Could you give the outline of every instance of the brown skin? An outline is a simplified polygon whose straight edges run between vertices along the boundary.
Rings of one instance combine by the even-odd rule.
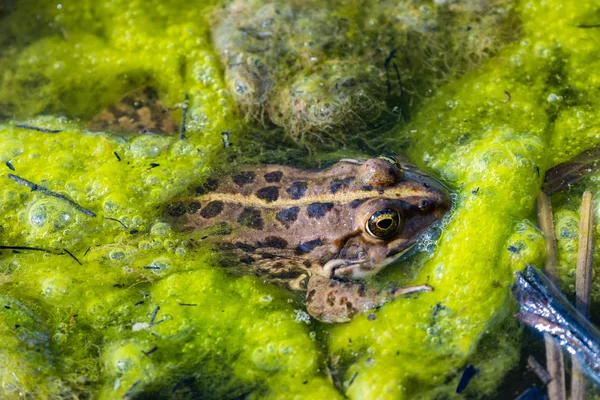
[[[158,99],[158,95],[153,88],[146,86],[134,90],[128,93],[116,103],[102,110],[91,119],[88,124],[88,130],[93,131],[106,131],[117,134],[153,133],[157,134],[172,135],[177,132],[177,127],[170,110],[165,108]]]
[[[342,160],[324,171],[311,171],[275,165],[250,166],[218,182],[211,182],[197,189],[198,196],[175,201],[168,207],[167,214],[177,228],[190,231],[193,239],[211,242],[237,257],[250,268],[275,280],[285,282],[291,289],[307,289],[307,309],[312,316],[324,322],[346,322],[359,313],[380,305],[389,299],[408,292],[431,290],[427,285],[384,294],[362,289],[361,283],[344,281],[362,278],[376,273],[411,247],[419,236],[446,213],[451,205],[446,191],[439,183],[411,166],[400,164],[392,160],[370,159],[366,160]]]

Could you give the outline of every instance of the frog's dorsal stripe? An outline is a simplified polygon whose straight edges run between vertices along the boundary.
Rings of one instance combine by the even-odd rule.
[[[267,201],[258,197],[254,194],[250,195],[223,193],[211,193],[200,197],[199,200],[208,202],[219,201],[226,203],[234,203],[266,208],[285,208],[294,206],[309,205],[315,203],[348,203],[355,200],[364,200],[372,198],[396,200],[400,199],[421,198],[428,194],[426,191],[405,187],[396,189],[383,191],[375,190],[370,190],[346,192],[327,193],[316,195],[308,195],[298,199],[286,198],[282,198],[272,201]]]

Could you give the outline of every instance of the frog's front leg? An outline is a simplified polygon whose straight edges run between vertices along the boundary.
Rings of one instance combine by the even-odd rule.
[[[380,292],[374,289],[366,289],[363,283],[357,282],[344,282],[315,274],[311,276],[307,286],[306,308],[310,315],[323,322],[330,323],[342,323],[350,321],[357,314],[379,307],[384,303],[402,295],[433,290],[431,286],[423,285],[401,288],[386,292]]]

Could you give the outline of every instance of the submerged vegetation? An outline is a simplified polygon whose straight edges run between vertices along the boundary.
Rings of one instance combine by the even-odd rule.
[[[534,208],[546,170],[600,143],[596,29],[598,10],[594,2],[490,1],[338,1],[320,9],[315,2],[266,3],[234,1],[216,5],[203,1],[81,1],[75,4],[3,0],[0,4],[0,164],[0,353],[0,397],[73,398],[211,397],[216,398],[428,398],[453,396],[468,363],[477,370],[462,394],[480,398],[495,392],[503,376],[519,362],[521,329],[515,326],[510,291],[515,271],[544,262],[544,238],[535,224]],[[237,268],[218,268],[221,255],[193,242],[162,219],[162,209],[178,194],[207,187],[220,171],[247,162],[278,160],[312,166],[375,148],[407,153],[415,163],[438,176],[455,190],[455,206],[442,231],[424,237],[413,255],[377,275],[369,284],[380,288],[407,283],[413,275],[436,290],[416,299],[400,299],[344,325],[328,327],[308,318],[301,299]],[[151,85],[166,108],[181,102],[190,94],[186,137],[136,134],[128,137],[84,129],[96,114],[134,89]],[[579,202],[584,187],[598,192],[597,174],[554,196],[562,290],[572,295]],[[324,153],[331,143],[365,146]],[[600,297],[598,283],[592,288],[592,319]],[[290,149],[272,146],[286,135],[291,135]],[[298,159],[307,143],[314,150],[311,156]],[[80,212],[74,204],[97,215]]]
[[[362,0],[323,2],[316,1],[277,3],[261,0],[255,1],[232,1],[214,14],[213,42],[224,66],[227,87],[245,115],[251,119],[280,126],[298,142],[304,145],[338,144],[373,131],[387,129],[410,117],[412,107],[434,91],[437,86],[478,66],[504,44],[518,37],[519,28],[512,1],[460,2],[453,3],[421,1],[397,2],[393,1],[375,2]]]

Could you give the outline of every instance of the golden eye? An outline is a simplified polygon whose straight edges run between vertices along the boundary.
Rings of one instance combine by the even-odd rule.
[[[388,155],[381,155],[377,157],[377,158],[385,161],[399,168],[400,166],[400,165],[396,158],[392,156]]]
[[[366,224],[366,231],[372,236],[379,238],[388,238],[396,234],[400,230],[402,221],[400,213],[396,210],[390,208],[386,208],[373,213]]]

